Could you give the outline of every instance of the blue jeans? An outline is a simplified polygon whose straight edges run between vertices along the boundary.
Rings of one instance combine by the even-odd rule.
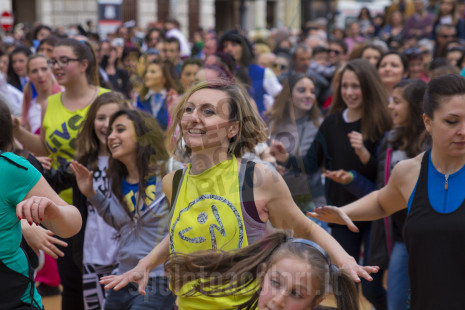
[[[132,283],[125,287],[117,291],[113,290],[110,290],[107,296],[104,307],[105,310],[171,310],[175,301],[175,295],[172,294],[168,286],[168,280],[164,277],[154,277],[149,279],[146,289],[146,295],[139,294],[136,284]]]
[[[366,265],[369,260],[368,256],[369,252],[369,247],[371,235],[371,222],[356,222],[356,224],[359,229],[358,233],[351,232],[346,226],[336,225],[331,225],[331,231],[332,235],[339,243],[349,255],[353,256],[357,261],[361,255],[362,244],[364,247],[363,254],[363,265]],[[382,283],[384,270],[380,269],[377,273],[370,275],[374,280],[370,282],[361,277],[362,290],[363,294],[370,303],[378,310],[387,310],[387,303],[386,290],[383,288]]]
[[[387,283],[388,289],[387,293],[388,301],[388,310],[406,310],[408,304],[409,288],[408,265],[408,255],[405,243],[401,242],[395,242],[392,251],[388,269],[388,274]]]

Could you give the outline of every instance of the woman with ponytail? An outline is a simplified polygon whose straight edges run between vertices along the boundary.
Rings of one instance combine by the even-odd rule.
[[[209,296],[237,295],[250,289],[249,285],[258,282],[259,287],[248,301],[238,306],[238,309],[309,309],[315,309],[331,291],[335,295],[337,302],[337,308],[346,310],[359,309],[358,293],[354,281],[343,271],[332,265],[325,251],[314,242],[304,239],[292,239],[284,231],[278,231],[246,247],[233,251],[212,250],[193,253],[188,255],[178,254],[173,254],[165,264],[165,270],[170,278],[171,287],[175,293],[188,282],[195,281],[191,290],[185,294],[203,294]]]
[[[110,90],[99,87],[98,70],[97,60],[93,49],[87,42],[83,42],[72,39],[61,39],[55,46],[52,57],[49,62],[57,82],[64,87],[65,91],[49,96],[47,100],[47,107],[43,119],[40,137],[19,126],[19,121],[15,121],[15,136],[26,149],[37,156],[49,156],[51,160],[51,168],[56,169],[73,159],[76,148],[76,138],[81,124],[84,120],[91,105],[99,95]],[[82,256],[76,254],[82,252],[84,229],[84,224],[81,231],[70,240],[66,240],[68,247],[62,249],[65,256],[57,260],[63,288],[62,297],[62,309],[80,310],[84,308],[82,290]],[[67,189],[59,194],[67,202],[72,204],[72,189]],[[82,212],[88,206],[78,206]]]

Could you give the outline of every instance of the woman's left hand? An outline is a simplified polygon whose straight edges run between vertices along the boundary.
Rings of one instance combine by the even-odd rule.
[[[54,219],[55,215],[54,212],[58,212],[58,206],[52,201],[49,198],[36,196],[29,197],[31,198],[26,199],[19,203],[16,207],[16,212],[18,219],[26,219],[31,226],[34,222],[37,226],[43,221]]]
[[[369,160],[371,155],[370,154],[366,148],[365,148],[363,140],[363,135],[360,133],[355,131],[351,131],[348,135],[350,142],[350,143],[356,154],[359,158],[362,163],[362,164],[366,164]]]

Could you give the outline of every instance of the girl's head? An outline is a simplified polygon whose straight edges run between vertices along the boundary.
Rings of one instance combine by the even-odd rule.
[[[408,80],[402,81],[394,86],[393,96],[393,100],[389,103],[388,107],[392,114],[393,124],[395,126],[402,126],[415,125],[419,128],[418,124],[422,124],[421,120],[421,116],[423,113],[423,98],[426,88],[426,84],[424,81],[416,79],[417,80]]]
[[[418,79],[414,80],[408,80],[402,81],[394,86],[392,99],[387,108],[391,111],[394,128],[393,133],[389,141],[395,149],[401,149],[406,151],[409,158],[416,156],[423,150],[424,134],[424,126],[422,118],[423,110],[423,99],[427,84],[421,80]]]
[[[128,176],[128,166],[133,163],[136,163],[139,180],[139,200],[144,201],[146,197],[145,189],[149,178],[155,175],[165,176],[166,171],[165,164],[169,157],[168,153],[165,147],[163,133],[155,119],[150,114],[134,110],[124,109],[117,112],[110,117],[107,145],[108,149],[111,154],[108,167],[109,180],[111,180],[111,189],[117,198],[125,207],[128,214],[132,217],[133,215],[124,201],[121,185],[122,179]]]
[[[231,83],[235,83],[235,78],[231,71],[223,64],[219,63],[214,65],[205,65],[196,73],[195,78],[194,84],[205,81],[218,80],[216,79],[227,80],[231,82]]]
[[[398,52],[394,51],[389,51],[381,56],[377,64],[378,72],[382,82],[387,90],[392,90],[393,86],[400,82],[405,76],[407,72],[408,64],[407,60],[403,55]]]
[[[183,90],[185,91],[194,84],[196,74],[202,66],[202,63],[200,59],[190,58],[184,61],[181,69],[180,80],[181,85]]]
[[[0,99],[0,124],[2,124],[2,133],[0,136],[0,151],[6,152],[10,152],[15,150],[14,143],[13,129],[12,118],[11,113],[8,106],[4,101]]]
[[[408,77],[411,79],[418,79],[422,77],[425,73],[423,58],[421,49],[415,48],[409,48],[404,51],[404,54],[406,58],[408,63],[408,67],[407,71],[408,73]]]
[[[373,66],[376,66],[383,53],[382,49],[379,47],[375,45],[367,45],[362,49],[361,54],[361,58],[366,60],[370,62]]]
[[[53,85],[54,81],[51,70],[48,64],[48,59],[45,55],[39,54],[34,54],[29,57],[27,61],[26,68],[28,78],[30,82],[32,82],[38,91],[46,91],[51,89]]]
[[[388,101],[388,96],[374,66],[364,59],[356,59],[348,62],[342,71],[337,91],[334,95],[334,101],[331,107],[330,113],[336,113],[341,112],[347,108],[361,115],[361,130],[364,138],[373,141],[379,139],[390,126],[391,122],[387,109]]]
[[[179,92],[179,88],[172,76],[171,71],[171,65],[167,62],[155,61],[148,64],[144,73],[143,74],[143,79],[144,85],[142,89],[140,94],[141,98],[145,97],[149,90],[160,91],[163,89],[169,90],[174,89]]]
[[[53,50],[58,40],[57,37],[53,36],[49,36],[42,40],[41,41],[37,49],[37,53],[41,54],[46,55],[48,59],[51,59],[53,56]]]
[[[401,12],[399,11],[393,11],[390,18],[390,25],[393,26],[398,26],[403,24],[403,16]]]
[[[465,148],[464,144],[465,136],[465,78],[459,75],[450,74],[435,78],[429,82],[424,98],[424,114],[423,118],[426,129],[432,138],[433,148],[438,147],[443,152],[455,157],[458,156],[462,157],[465,156]]]
[[[220,41],[219,48],[221,50],[232,55],[235,59],[236,63],[242,66],[247,66],[253,61],[254,57],[253,49],[251,44],[249,40],[234,29],[225,33]]]
[[[76,146],[76,156],[77,161],[89,167],[93,170],[97,167],[97,159],[99,154],[106,153],[107,148],[106,143],[106,139],[109,129],[109,120],[112,115],[121,109],[128,108],[129,106],[123,95],[117,92],[108,92],[97,97],[90,107],[77,137]]]
[[[51,35],[52,30],[49,26],[45,25],[40,25],[36,27],[33,32],[33,39],[36,40],[41,41]]]
[[[358,304],[357,291],[355,285],[351,279],[332,265],[326,253],[316,244],[310,241],[303,239],[292,239],[283,244],[273,252],[269,260],[265,265],[261,282],[261,290],[258,301],[258,309],[283,309],[296,310],[313,309],[318,306],[329,293],[333,284],[345,288],[334,290],[338,304],[338,309],[358,309]]]
[[[240,157],[244,152],[252,150],[256,144],[266,140],[266,128],[261,118],[253,107],[246,90],[238,84],[223,80],[209,80],[198,83],[189,89],[175,108],[171,125],[168,136],[175,136],[175,142],[180,148],[183,137],[186,142],[186,150],[189,155],[193,150],[198,151],[205,150],[209,151],[221,149],[225,146],[228,155],[233,155]]]
[[[309,116],[316,122],[321,115],[321,114],[316,104],[316,94],[317,90],[313,81],[308,77],[301,73],[296,73],[289,76],[284,82],[282,91],[276,96],[274,104],[267,113],[268,117],[273,120],[275,125],[282,119],[294,121],[307,114]],[[273,127],[270,131],[273,132]]]
[[[465,54],[465,48],[461,46],[459,47],[452,47],[447,49],[446,54],[446,58],[450,65],[456,66],[460,69],[462,69],[461,65],[460,60],[462,60]]]
[[[276,231],[263,239],[238,250],[228,252],[219,250],[199,251],[188,255],[182,254],[173,254],[165,264],[165,270],[168,274],[170,279],[170,285],[176,293],[188,281],[203,279],[186,294],[197,292],[209,296],[224,296],[225,292],[232,295],[248,290],[259,282],[260,286],[253,294],[250,299],[236,308],[241,309],[295,309],[299,310],[314,309],[331,290],[336,297],[338,309],[351,310],[359,309],[357,289],[353,280],[340,270],[331,264],[327,255],[319,246],[310,241],[302,239],[289,239],[288,234],[282,231]]]
[[[457,5],[457,1],[455,0],[440,0],[439,4],[438,17],[442,17],[455,14]]]
[[[52,70],[59,84],[67,86],[75,81],[83,75],[86,79],[88,84],[95,85],[99,85],[98,70],[98,66],[96,56],[94,50],[88,42],[65,38],[58,41],[53,51],[53,56],[49,62],[52,66]]]
[[[9,82],[16,86],[18,86],[20,82],[19,77],[25,77],[27,73],[26,72],[26,64],[28,58],[32,53],[28,47],[22,46],[18,46],[10,53],[9,57],[8,74],[8,78]]]

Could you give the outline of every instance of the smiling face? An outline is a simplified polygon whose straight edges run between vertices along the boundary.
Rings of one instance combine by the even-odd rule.
[[[309,78],[303,78],[297,82],[294,87],[292,91],[292,103],[294,111],[294,115],[297,120],[302,117],[312,108],[315,101],[315,87],[313,83]]]
[[[105,146],[108,132],[109,122],[112,115],[119,110],[119,105],[116,103],[109,103],[103,105],[97,110],[96,115],[94,122],[94,131],[100,143]]]
[[[407,124],[409,112],[409,104],[405,98],[404,99],[403,94],[404,88],[398,87],[393,90],[393,94],[392,99],[388,106],[389,111],[390,110],[394,126],[406,126]]]
[[[229,120],[230,116],[229,105],[229,97],[224,91],[213,89],[202,89],[193,93],[189,98],[185,106],[185,110],[182,116],[181,123],[182,134],[187,146],[195,153],[213,152],[219,149],[227,150],[230,140],[238,133],[238,122]]]
[[[18,76],[22,77],[26,76],[26,69],[27,57],[25,54],[21,53],[17,53],[12,56],[12,66],[14,71]]]
[[[314,302],[314,297],[312,285],[311,270],[311,266],[303,260],[295,257],[286,257],[277,261],[274,265],[269,268],[264,277],[261,291],[258,302],[258,309],[263,310],[304,310],[316,306],[318,301]]]
[[[391,88],[396,84],[401,81],[404,74],[404,69],[402,61],[399,56],[394,54],[391,54],[384,57],[381,61],[379,65],[378,72],[380,76],[381,80],[386,87]]]
[[[71,59],[77,59],[77,55],[73,51],[72,47],[66,46],[58,46],[54,48],[52,60],[56,60],[58,62],[52,66],[52,71],[58,83],[65,86],[73,83],[79,78],[83,76],[85,79],[85,76],[87,65],[80,60],[71,60],[66,64],[62,64],[60,60]]]
[[[359,80],[357,76],[354,72],[349,70],[345,70],[342,76],[341,81],[341,96],[348,109],[356,112],[361,113],[363,108],[363,97],[361,88]]]
[[[147,69],[147,71],[144,77],[144,83],[147,88],[157,91],[162,89],[166,81],[166,80],[163,74],[161,66],[157,64],[150,64]]]
[[[425,115],[423,117],[426,129],[432,135],[433,147],[438,149],[452,157],[461,157],[465,156],[465,95],[456,95],[448,97],[443,97],[438,108],[433,112],[433,119]]]
[[[111,132],[107,139],[107,144],[113,158],[125,163],[136,160],[137,150],[137,137],[134,126],[133,122],[129,119],[127,115],[121,115],[115,119],[111,126]]]
[[[29,79],[34,85],[38,91],[45,91],[49,90],[52,86],[52,74],[47,62],[47,60],[43,57],[38,57],[29,61],[28,68],[28,75]]]
[[[188,89],[194,83],[196,74],[199,71],[200,67],[196,64],[188,64],[187,66],[186,64],[181,74],[180,80],[184,90]]]
[[[413,79],[417,79],[421,77],[422,76],[424,72],[424,68],[423,59],[421,58],[417,58],[409,60],[408,65],[408,70],[409,78]]]

